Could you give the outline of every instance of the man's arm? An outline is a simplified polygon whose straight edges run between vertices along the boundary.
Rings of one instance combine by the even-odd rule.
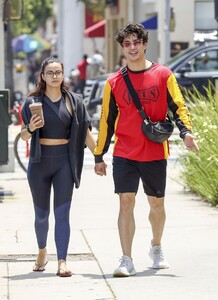
[[[116,104],[115,99],[111,91],[111,87],[108,81],[107,80],[104,89],[103,97],[101,114],[97,144],[94,151],[95,161],[95,173],[102,176],[102,175],[106,175],[106,169],[107,165],[105,164],[103,160],[103,156],[108,150],[110,145],[111,139],[114,133],[114,126],[118,112]]]
[[[185,133],[185,137],[184,135],[183,141],[185,145],[187,150],[193,150],[197,153],[199,152],[199,148],[196,141],[195,142],[195,138],[192,134],[188,133],[186,135]]]
[[[180,137],[182,138],[187,150],[195,150],[195,152],[199,152],[199,148],[196,141],[195,142],[195,138],[192,134],[191,122],[189,112],[185,102],[182,94],[175,77],[173,73],[172,73],[168,79],[167,85],[168,95],[168,105],[173,114],[176,124],[180,131]]]

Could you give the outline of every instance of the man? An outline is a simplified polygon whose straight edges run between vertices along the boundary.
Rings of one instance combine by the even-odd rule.
[[[139,180],[142,180],[144,191],[147,196],[150,207],[149,220],[151,224],[153,237],[149,254],[153,262],[152,268],[159,269],[169,267],[162,250],[161,242],[165,221],[165,213],[164,202],[166,179],[166,160],[169,155],[168,141],[158,144],[147,139],[141,129],[142,120],[129,93],[120,69],[119,70],[107,79],[104,91],[100,124],[97,145],[94,152],[95,156],[95,172],[99,175],[106,175],[106,165],[103,160],[103,156],[108,150],[112,136],[115,134],[115,140],[113,156],[113,176],[115,188],[115,193],[119,193],[120,203],[120,210],[118,220],[118,227],[123,254],[120,266],[114,271],[113,276],[131,276],[136,274],[131,255],[132,245],[135,229],[135,224],[133,211],[135,204],[135,196],[138,190]],[[121,46],[127,61],[127,69],[129,77],[138,95],[146,114],[153,121],[162,121],[166,119],[168,107],[172,111],[176,124],[180,131],[180,136],[183,140],[187,149],[199,150],[191,131],[189,114],[175,78],[171,70],[166,67],[145,59],[145,55],[148,39],[148,33],[141,24],[129,24],[118,32],[116,40]]]
[[[87,76],[87,67],[89,64],[87,60],[88,56],[85,54],[84,53],[82,61],[77,65],[77,69],[79,70],[78,85],[77,84],[76,92],[83,94],[86,82]]]

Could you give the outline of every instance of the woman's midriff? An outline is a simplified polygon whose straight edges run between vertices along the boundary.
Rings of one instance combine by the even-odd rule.
[[[41,138],[40,140],[40,144],[45,145],[52,145],[50,146],[55,145],[53,146],[57,145],[61,145],[68,144],[69,142],[69,140],[65,139],[53,139]]]

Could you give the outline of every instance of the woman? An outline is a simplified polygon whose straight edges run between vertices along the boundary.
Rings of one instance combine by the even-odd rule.
[[[54,194],[55,238],[57,251],[58,265],[57,275],[63,277],[69,277],[73,273],[66,267],[66,260],[70,234],[69,217],[73,187],[79,187],[83,163],[84,151],[85,143],[93,154],[95,146],[95,141],[90,131],[90,118],[84,106],[80,95],[69,93],[64,85],[64,73],[63,64],[56,58],[46,58],[42,63],[38,78],[38,82],[35,90],[31,92],[26,100],[22,109],[22,116],[23,120],[21,128],[21,136],[23,140],[27,140],[31,138],[31,150],[27,176],[33,199],[35,214],[35,229],[39,251],[37,259],[32,271],[44,271],[47,263],[46,256],[46,246],[49,223],[51,185],[53,186]],[[32,115],[29,106],[33,102],[42,103],[42,107],[44,119],[36,114]]]

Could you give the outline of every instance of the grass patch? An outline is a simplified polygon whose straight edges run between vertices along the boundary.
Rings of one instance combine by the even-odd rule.
[[[193,133],[196,138],[200,151],[198,155],[194,152],[190,152],[183,154],[178,158],[182,166],[181,177],[185,184],[189,187],[191,191],[199,195],[209,203],[214,206],[218,206],[218,97],[215,92],[215,87],[210,84],[206,91],[206,97],[199,93],[196,89],[192,92],[186,91],[185,97],[191,116],[193,128]]]

